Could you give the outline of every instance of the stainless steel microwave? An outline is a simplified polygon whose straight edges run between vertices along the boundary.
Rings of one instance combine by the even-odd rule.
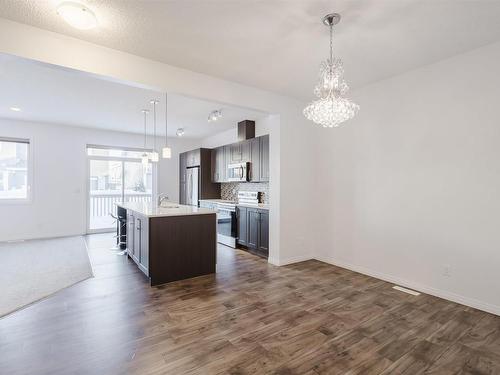
[[[227,173],[228,181],[237,182],[242,182],[249,181],[250,162],[243,162],[245,163],[241,163],[229,164]]]

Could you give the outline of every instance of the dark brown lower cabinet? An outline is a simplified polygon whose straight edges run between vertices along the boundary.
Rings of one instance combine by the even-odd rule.
[[[128,249],[128,253],[140,269],[148,276],[149,272],[149,218],[145,216],[137,214],[130,214],[127,218],[127,222],[133,230],[128,234],[132,237]]]
[[[260,214],[257,209],[247,208],[247,217],[248,239],[247,246],[253,250],[257,250],[259,246],[260,228]]]
[[[268,210],[246,207],[237,207],[238,233],[238,244],[246,247],[251,251],[263,256],[268,257],[269,249],[269,214]]]
[[[245,207],[238,207],[240,206],[236,207],[237,229],[237,240],[238,244],[243,246],[247,246],[248,242],[247,227],[247,208]]]
[[[259,225],[259,234],[258,251],[263,254],[267,257],[269,253],[269,211],[265,210],[260,210]]]

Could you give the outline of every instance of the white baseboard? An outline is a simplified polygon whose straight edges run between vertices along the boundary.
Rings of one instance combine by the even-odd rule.
[[[300,255],[302,256],[293,257],[282,259],[281,260],[277,258],[269,258],[268,261],[270,263],[277,266],[284,266],[286,265],[300,262],[315,259],[309,255]]]
[[[2,239],[1,238],[0,243],[5,243],[18,242],[36,240],[54,239],[57,238],[70,237],[83,236],[87,234],[84,232],[78,232],[80,233],[60,234],[56,234],[37,236],[29,236],[22,238],[6,239]]]
[[[398,285],[431,295],[474,308],[497,315],[500,315],[500,306],[494,305],[468,297],[463,296],[444,290],[438,289],[411,281],[392,276],[368,269],[364,267],[351,264],[330,257],[316,256],[315,259],[330,264],[353,271],[373,277]]]

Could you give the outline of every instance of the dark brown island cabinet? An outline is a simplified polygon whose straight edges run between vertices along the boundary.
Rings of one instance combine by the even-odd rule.
[[[268,257],[269,253],[269,212],[267,209],[253,208],[255,207],[236,206],[237,228],[237,241],[238,245],[245,247],[251,252],[264,257]]]
[[[126,217],[126,250],[129,256],[149,279],[152,286],[203,275],[215,273],[216,269],[216,211],[190,206],[172,204],[168,207],[153,207],[151,203],[133,202],[117,203],[119,217]]]

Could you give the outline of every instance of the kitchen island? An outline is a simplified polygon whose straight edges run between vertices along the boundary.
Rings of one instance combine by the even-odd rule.
[[[122,218],[122,233],[126,239],[126,250],[128,255],[145,275],[149,277],[151,286],[157,285],[198,276],[215,273],[216,267],[216,211],[208,209],[170,203],[159,207],[150,203],[136,202],[116,203],[118,216]]]

